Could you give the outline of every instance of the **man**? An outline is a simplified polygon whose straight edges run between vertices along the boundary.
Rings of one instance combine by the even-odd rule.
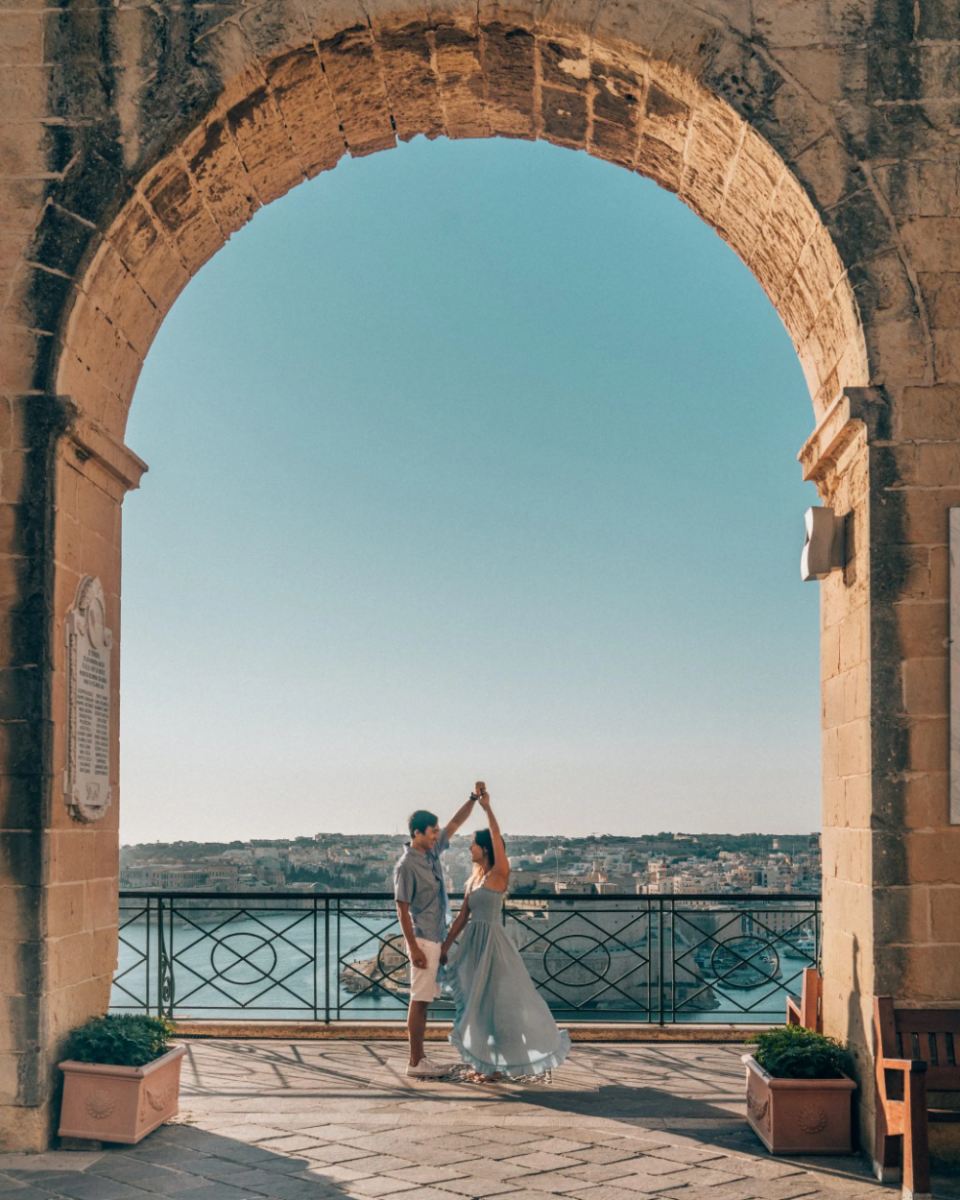
[[[429,1004],[441,995],[437,979],[441,949],[451,917],[440,858],[453,836],[469,816],[484,785],[478,783],[476,791],[441,830],[436,815],[426,810],[417,810],[408,818],[411,838],[394,870],[394,888],[398,914],[411,966],[411,983],[408,1015],[409,1055],[408,1076],[431,1078],[448,1073],[453,1066],[430,1061],[424,1054],[424,1038]]]

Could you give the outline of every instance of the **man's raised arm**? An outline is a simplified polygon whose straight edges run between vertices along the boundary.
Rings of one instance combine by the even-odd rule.
[[[468,818],[476,802],[477,798],[477,794],[472,794],[468,800],[461,806],[445,826],[445,830],[448,840],[451,839],[458,830]]]

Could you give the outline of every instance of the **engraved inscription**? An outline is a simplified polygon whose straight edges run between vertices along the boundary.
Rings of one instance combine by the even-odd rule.
[[[68,683],[67,744],[67,760],[63,786],[65,801],[75,817],[85,821],[99,820],[105,813],[111,801],[110,774],[110,660],[113,634],[106,628],[103,590],[99,580],[86,575],[79,585],[74,606],[67,615],[65,626]]]

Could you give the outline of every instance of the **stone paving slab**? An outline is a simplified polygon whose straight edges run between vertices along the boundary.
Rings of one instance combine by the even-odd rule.
[[[0,1155],[0,1200],[394,1200],[752,1200],[899,1200],[899,1188],[878,1185],[860,1158],[771,1158],[746,1124],[739,1045],[577,1044],[569,1060],[549,1081],[480,1085],[459,1080],[409,1081],[405,1075],[403,1047],[392,1043],[191,1041],[184,1066],[180,1117],[133,1147],[110,1147],[101,1152],[51,1152],[41,1155]],[[960,1178],[936,1178],[934,1200],[960,1200]]]

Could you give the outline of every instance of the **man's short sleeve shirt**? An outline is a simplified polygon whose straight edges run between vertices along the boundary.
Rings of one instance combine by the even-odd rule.
[[[440,855],[449,847],[449,839],[444,828],[437,842],[430,851],[424,852],[415,849],[408,843],[394,870],[395,900],[409,904],[415,935],[428,941],[443,942],[451,916],[451,912],[444,882]]]

